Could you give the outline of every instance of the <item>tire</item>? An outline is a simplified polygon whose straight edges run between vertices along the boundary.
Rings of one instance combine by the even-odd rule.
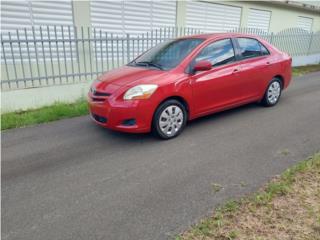
[[[271,82],[269,84],[265,92],[264,96],[262,100],[262,105],[266,107],[271,107],[276,105],[279,101],[281,96],[282,90],[282,84],[281,80],[277,78],[273,78]]]
[[[180,102],[174,99],[171,99],[164,102],[159,106],[155,112],[153,119],[152,126],[152,132],[158,137],[162,139],[171,139],[177,137],[183,130],[186,125],[187,119],[187,112],[185,106]]]

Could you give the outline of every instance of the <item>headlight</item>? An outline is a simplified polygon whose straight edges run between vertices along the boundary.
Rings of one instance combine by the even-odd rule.
[[[141,99],[147,99],[154,93],[158,86],[157,85],[149,84],[141,84],[143,85],[138,85],[129,89],[125,94],[123,98],[125,99],[123,100]]]

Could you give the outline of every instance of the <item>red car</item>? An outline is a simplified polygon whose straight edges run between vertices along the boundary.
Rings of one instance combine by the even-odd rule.
[[[229,33],[221,34],[204,34],[184,37],[164,42],[150,49],[125,66],[108,72],[104,74],[94,81],[88,94],[88,98],[91,115],[95,122],[103,126],[114,130],[126,132],[139,133],[152,131],[161,138],[168,139],[175,137],[180,134],[186,125],[187,121],[206,115],[252,102],[260,102],[266,106],[274,106],[278,102],[281,95],[281,91],[289,85],[291,78],[291,57],[287,54],[280,51],[261,38],[250,35]]]

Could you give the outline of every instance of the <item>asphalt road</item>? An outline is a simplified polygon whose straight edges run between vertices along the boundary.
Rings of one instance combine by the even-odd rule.
[[[214,206],[230,198],[242,196],[257,189],[271,178],[293,164],[320,149],[320,72],[294,79],[289,89],[285,91],[279,104],[272,108],[264,108],[254,104],[199,119],[190,123],[182,135],[171,141],[160,141],[147,134],[135,135],[117,133],[95,126],[87,116],[64,120],[38,126],[6,131],[2,133],[2,239],[7,240],[21,239],[26,240],[63,240],[74,239],[79,240],[126,239],[135,240],[172,238],[176,234],[210,213]],[[223,188],[215,194],[212,184],[220,184]]]

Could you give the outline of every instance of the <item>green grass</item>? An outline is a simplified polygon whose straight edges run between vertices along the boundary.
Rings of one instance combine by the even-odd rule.
[[[313,171],[320,171],[320,153],[316,153],[316,154],[301,162],[288,169],[284,172],[280,176],[269,183],[261,190],[256,193],[240,199],[238,200],[230,200],[214,210],[214,213],[212,217],[206,218],[183,234],[176,236],[176,239],[182,240],[215,239],[236,239],[238,232],[233,230],[228,234],[224,238],[220,236],[221,230],[226,226],[230,226],[236,222],[239,215],[243,214],[243,209],[250,209],[251,212],[256,212],[258,208],[269,206],[273,199],[277,197],[285,196],[293,190],[292,187],[296,181],[296,175],[306,173]],[[320,225],[320,216],[318,219]]]
[[[320,71],[320,64],[317,64],[313,65],[309,65],[305,66],[295,67],[292,68],[292,72],[293,76],[301,76],[305,74],[313,72]]]
[[[29,110],[21,112],[16,112],[1,114],[1,130],[23,127],[31,125],[53,121],[58,120],[65,118],[69,118],[88,114],[87,104],[85,100],[80,100],[72,104],[59,103],[33,110]],[[307,73],[316,71],[320,71],[320,64],[315,65],[311,65],[293,68],[293,76],[300,76]],[[221,189],[214,188],[218,191]]]
[[[11,113],[6,113],[1,115],[1,130],[23,127],[25,126],[49,122],[66,118],[69,118],[88,114],[88,108],[86,100],[80,100],[72,104],[62,103],[56,103],[50,106],[43,107],[38,109]]]

